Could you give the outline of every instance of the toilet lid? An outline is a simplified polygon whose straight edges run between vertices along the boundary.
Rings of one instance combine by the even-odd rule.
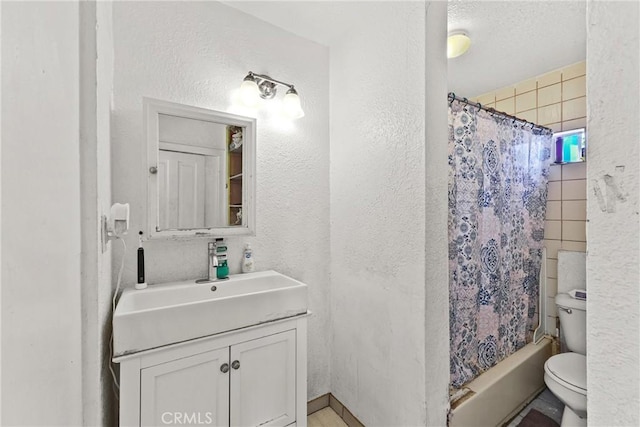
[[[586,356],[577,353],[569,352],[556,355],[547,360],[545,364],[545,370],[559,381],[577,389],[576,391],[586,393],[587,388],[586,381]]]

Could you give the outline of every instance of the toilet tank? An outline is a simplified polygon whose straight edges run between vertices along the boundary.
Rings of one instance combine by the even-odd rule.
[[[586,355],[586,301],[573,298],[569,295],[564,293],[556,294],[555,302],[558,309],[560,323],[561,333],[569,351],[581,354]]]

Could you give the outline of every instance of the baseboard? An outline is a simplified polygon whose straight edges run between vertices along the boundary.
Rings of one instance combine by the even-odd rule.
[[[343,420],[349,427],[365,427],[337,398],[330,393],[326,394],[321,396],[308,402],[307,407],[307,411],[308,415],[318,411],[327,407],[331,407]]]
[[[317,398],[312,400],[307,403],[307,415],[311,415],[313,413],[325,408],[329,406],[330,393],[327,393]]]

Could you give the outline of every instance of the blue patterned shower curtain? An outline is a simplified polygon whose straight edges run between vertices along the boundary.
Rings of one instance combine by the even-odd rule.
[[[546,130],[535,130],[529,125],[492,115],[471,105],[456,100],[451,103],[449,114],[449,188],[450,344],[450,370],[452,387],[460,387],[531,341],[532,329],[537,326],[538,282],[542,253],[552,134]]]

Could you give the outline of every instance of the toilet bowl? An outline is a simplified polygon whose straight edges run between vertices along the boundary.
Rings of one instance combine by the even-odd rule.
[[[569,352],[556,355],[547,360],[544,366],[544,381],[549,389],[565,406],[562,419],[562,426],[587,426],[587,404],[586,373],[586,356],[576,353]]]
[[[563,293],[556,295],[555,301],[558,308],[561,331],[569,352],[563,353],[553,356],[547,360],[544,366],[544,381],[551,392],[565,405],[561,425],[563,427],[587,426],[586,350],[586,301],[574,298],[567,294]]]

